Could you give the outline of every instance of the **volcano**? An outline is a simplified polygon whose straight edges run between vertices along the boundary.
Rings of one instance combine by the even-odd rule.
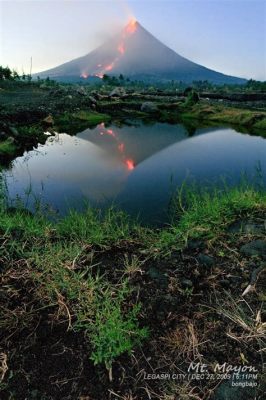
[[[93,77],[98,78],[102,78],[104,74],[116,76],[121,74],[132,79],[140,79],[148,81],[167,81],[176,80],[188,83],[197,80],[207,80],[213,83],[219,84],[238,83],[244,83],[246,79],[225,75],[195,63],[183,57],[165,45],[152,35],[135,20],[131,20],[122,31],[122,32],[88,54],[84,56],[65,63],[49,70],[36,74],[42,78],[49,77],[56,80],[67,81],[78,81]]]

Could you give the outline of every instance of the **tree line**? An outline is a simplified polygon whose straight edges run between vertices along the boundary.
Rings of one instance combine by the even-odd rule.
[[[32,78],[30,74],[26,74],[24,73],[20,75],[18,73],[15,69],[12,70],[8,67],[6,67],[0,66],[0,81],[7,80],[16,80],[31,81]]]

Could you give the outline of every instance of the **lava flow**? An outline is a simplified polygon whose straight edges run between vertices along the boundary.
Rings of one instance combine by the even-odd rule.
[[[105,128],[105,124],[103,123],[102,122],[99,126],[101,130],[100,133],[101,136],[106,135],[113,137],[117,144],[117,148],[119,152],[120,152],[122,156],[123,162],[128,170],[130,171],[134,169],[135,167],[134,161],[126,156],[125,151],[125,147],[124,143],[120,141],[118,136],[117,135],[113,130],[114,129],[109,129]]]
[[[97,71],[89,75],[98,77],[102,79],[105,73],[113,70],[114,67],[123,55],[125,54],[126,50],[126,39],[131,35],[135,33],[137,29],[137,22],[136,20],[132,18],[128,24],[124,29],[122,33],[122,37],[121,40],[118,45],[117,48],[118,55],[111,62],[105,66],[104,67],[101,63],[96,65],[96,69]],[[87,73],[83,73],[79,76],[85,79],[88,78],[89,74]]]

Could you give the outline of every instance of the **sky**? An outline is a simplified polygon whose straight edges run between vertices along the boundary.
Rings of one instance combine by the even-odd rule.
[[[118,32],[134,16],[146,29],[165,44],[183,56],[195,62],[220,72],[249,79],[266,80],[266,0],[122,0],[0,0],[0,65],[8,66],[22,72],[29,73],[31,56],[32,58],[32,72],[39,72],[56,66],[72,59],[85,55]]]

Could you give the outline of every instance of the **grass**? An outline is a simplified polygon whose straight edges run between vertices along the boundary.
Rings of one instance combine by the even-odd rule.
[[[106,122],[110,121],[110,116],[109,116],[106,114],[99,113],[88,111],[83,110],[72,114],[73,118],[88,122],[88,124],[91,124],[96,125],[101,122]]]
[[[83,130],[89,127],[93,127],[102,122],[109,122],[111,118],[109,115],[85,110],[79,111],[74,113],[66,112],[60,115],[55,117],[55,130],[58,130],[60,132],[65,132],[71,134],[77,133],[79,130]]]
[[[231,124],[237,126],[241,126],[249,128],[254,128],[263,132],[266,126],[266,113],[264,112],[253,111],[241,109],[219,105],[210,105],[202,102],[188,108],[184,107],[181,115],[183,120],[191,120],[196,119],[204,121],[209,121],[215,123],[222,123]]]
[[[91,355],[91,359],[95,365],[104,363],[107,369],[111,370],[113,361],[120,355],[126,352],[131,353],[134,347],[141,344],[142,340],[147,338],[148,332],[146,328],[140,328],[138,324],[138,318],[140,311],[140,304],[129,305],[126,315],[122,310],[124,305],[130,294],[130,289],[126,280],[121,282],[115,296],[112,288],[106,286],[105,290],[96,297],[95,301],[96,305],[95,320],[89,326],[89,336],[93,347],[93,351]]]
[[[0,156],[11,156],[15,154],[17,148],[15,144],[11,142],[8,139],[0,143]]]
[[[147,357],[156,369],[160,369],[159,364],[172,366],[171,358],[188,360],[203,356],[205,343],[215,343],[208,336],[221,331],[219,318],[232,321],[235,330],[228,333],[227,339],[237,340],[239,346],[254,345],[250,335],[256,335],[255,346],[264,347],[263,337],[265,325],[261,319],[260,308],[257,303],[255,311],[245,324],[239,303],[232,297],[224,297],[224,303],[212,301],[210,311],[202,310],[195,287],[187,289],[180,287],[179,269],[186,275],[191,267],[182,271],[182,266],[186,257],[188,240],[206,241],[218,259],[222,259],[222,271],[228,256],[230,268],[235,265],[243,269],[243,260],[236,256],[237,250],[228,250],[232,245],[231,239],[224,244],[227,228],[235,221],[257,214],[266,216],[266,192],[246,185],[221,191],[208,192],[204,190],[200,192],[183,188],[177,195],[173,203],[174,214],[171,225],[160,229],[143,227],[115,208],[102,212],[89,208],[82,213],[73,211],[67,216],[57,221],[50,221],[38,211],[34,216],[26,213],[23,209],[10,213],[3,208],[0,212],[0,258],[2,267],[3,301],[0,307],[0,324],[2,332],[6,332],[7,342],[3,341],[5,347],[13,344],[12,353],[23,351],[22,357],[27,357],[22,343],[19,351],[16,337],[25,333],[34,340],[38,339],[38,324],[42,324],[42,318],[47,319],[52,326],[65,327],[65,334],[55,340],[60,342],[70,334],[79,336],[85,345],[81,353],[97,368],[109,369],[108,379],[117,381],[118,367],[124,358],[128,360],[122,369],[128,367],[133,359],[133,372],[126,372],[134,375],[134,369],[140,362],[140,369],[146,348],[154,348],[155,354]],[[164,290],[149,277],[149,268],[154,268],[160,278],[160,270],[170,278],[169,284]],[[212,274],[196,265],[198,273],[203,273],[207,283],[216,286],[221,278],[212,279]],[[160,315],[160,307],[165,301],[170,302],[165,308],[166,316],[161,325],[156,318]],[[9,366],[11,353],[3,351],[4,362]],[[188,317],[181,316],[188,307]],[[239,336],[239,328],[247,332]],[[225,344],[219,342],[223,354]],[[180,258],[176,262],[177,252],[181,252]],[[244,304],[246,312],[252,309]],[[214,318],[207,313],[216,313]],[[154,301],[156,313],[152,309]],[[183,308],[176,310],[184,302]],[[9,338],[14,337],[14,344]]]
[[[173,221],[171,227],[162,231],[159,236],[159,240],[156,244],[156,248],[161,250],[165,249],[169,252],[173,250],[184,248],[187,244],[188,240],[203,239],[214,240],[221,235],[226,228],[245,213],[251,213],[256,209],[266,209],[266,194],[257,190],[251,186],[245,185],[229,189],[209,191],[203,190],[198,192],[194,190],[186,189],[182,190],[178,193],[173,201],[173,210],[174,208]]]

